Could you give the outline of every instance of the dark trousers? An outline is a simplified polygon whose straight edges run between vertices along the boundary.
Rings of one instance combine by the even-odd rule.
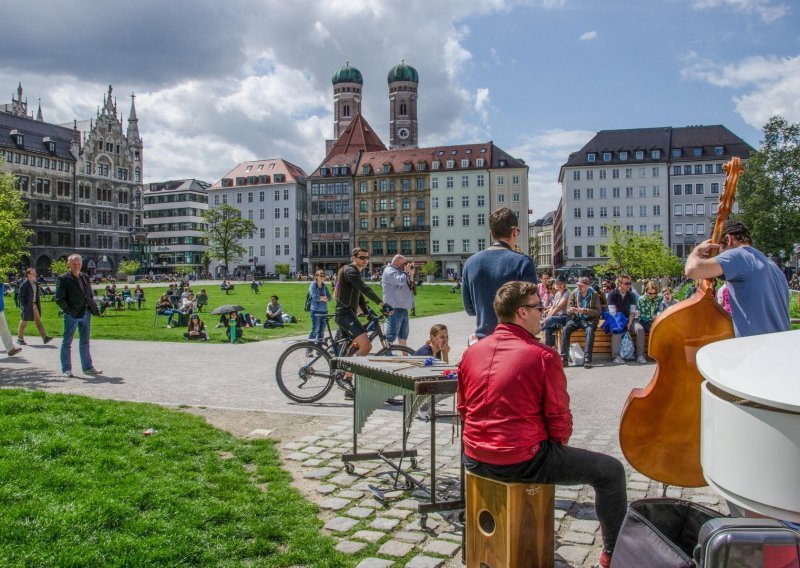
[[[550,441],[544,441],[533,459],[518,464],[498,466],[475,461],[464,454],[462,460],[467,470],[477,475],[502,481],[564,485],[575,485],[588,484],[595,490],[595,507],[606,551],[613,551],[623,521],[626,513],[627,499],[624,468],[620,461],[613,457],[604,454],[560,444]]]
[[[567,361],[569,357],[569,351],[570,337],[573,331],[582,328],[585,332],[585,344],[584,349],[585,355],[584,362],[591,362],[594,336],[597,325],[597,321],[571,318],[566,324],[562,333],[562,339],[561,352],[562,360]]]
[[[543,327],[545,335],[545,344],[551,347],[555,347],[555,331],[563,327],[568,320],[568,316],[564,314],[547,317],[544,322]]]

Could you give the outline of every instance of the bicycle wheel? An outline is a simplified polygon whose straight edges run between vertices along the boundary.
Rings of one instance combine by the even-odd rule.
[[[378,356],[394,356],[413,355],[415,350],[407,346],[401,345],[393,344],[378,351],[375,355]]]
[[[330,354],[315,343],[310,341],[295,344],[288,348],[280,357],[277,363],[275,375],[277,383],[282,393],[293,401],[301,403],[310,403],[320,400],[330,391],[334,382],[330,361]]]

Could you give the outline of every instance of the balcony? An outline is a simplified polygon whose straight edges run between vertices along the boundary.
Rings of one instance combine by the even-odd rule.
[[[404,227],[400,226],[396,226],[393,228],[394,232],[429,232],[431,229],[430,225],[414,225],[416,226]]]

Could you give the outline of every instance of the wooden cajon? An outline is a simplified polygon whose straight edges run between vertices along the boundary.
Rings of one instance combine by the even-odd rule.
[[[466,512],[466,568],[553,568],[555,539],[554,530],[555,485],[502,482],[481,477],[467,472],[465,480]]]

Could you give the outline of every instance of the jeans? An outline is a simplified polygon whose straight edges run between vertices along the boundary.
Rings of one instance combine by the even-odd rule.
[[[5,348],[6,352],[11,351],[14,347],[11,334],[10,333],[5,316],[4,311],[0,311],[0,338]]]
[[[637,357],[645,355],[645,329],[639,322],[635,322],[630,331],[635,345]],[[612,334],[612,357],[619,357],[620,355],[621,343],[623,334]]]
[[[545,335],[545,344],[551,347],[555,347],[555,331],[560,328],[564,327],[568,320],[568,316],[565,314],[561,314],[548,317],[543,324],[543,328]]]
[[[93,365],[90,353],[90,335],[91,313],[86,309],[82,317],[73,317],[64,312],[64,334],[61,346],[60,356],[61,362],[62,372],[72,371],[71,356],[71,347],[74,334],[77,328],[79,335],[79,354],[83,371],[93,368]]]
[[[595,507],[600,526],[605,549],[612,552],[626,513],[627,501],[625,478],[625,471],[620,461],[613,457],[604,454],[560,444],[548,440],[541,443],[538,451],[533,459],[521,463],[509,465],[492,465],[475,461],[464,454],[462,458],[466,469],[474,474],[503,481],[566,485],[589,484],[595,491]]]
[[[312,326],[310,331],[309,340],[315,340],[319,343],[323,342],[325,335],[325,317],[328,312],[312,310],[310,313]]]
[[[389,342],[393,343],[397,337],[402,340],[407,340],[409,333],[409,325],[408,310],[403,308],[393,308],[393,313],[387,317],[386,337]]]
[[[585,344],[584,349],[585,357],[584,361],[587,363],[591,362],[594,337],[594,335],[598,322],[593,320],[573,319],[568,320],[562,332],[562,345],[561,354],[562,360],[566,362],[569,357],[569,351],[570,337],[573,331],[580,328],[584,329],[585,333]]]

